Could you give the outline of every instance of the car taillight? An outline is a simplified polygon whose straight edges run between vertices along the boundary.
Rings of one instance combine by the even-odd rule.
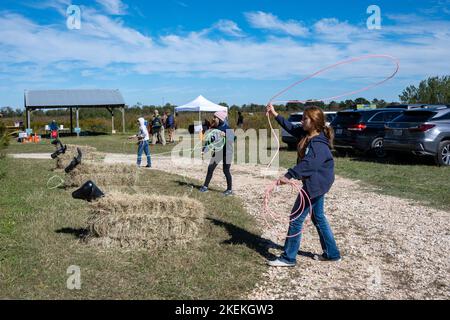
[[[435,127],[435,125],[431,124],[422,124],[419,126],[414,128],[410,128],[409,131],[416,132],[425,132]]]
[[[358,125],[353,125],[349,127],[348,128],[349,131],[362,131],[366,129],[368,127],[364,124],[356,124]]]

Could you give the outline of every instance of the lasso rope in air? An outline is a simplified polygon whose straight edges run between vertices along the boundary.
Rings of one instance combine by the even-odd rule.
[[[339,62],[322,69],[296,82],[279,92],[270,99],[267,105],[271,105],[275,103],[291,103],[295,102],[299,103],[314,102],[320,102],[329,101],[363,92],[379,86],[393,78],[399,72],[400,66],[399,60],[393,56],[372,54],[373,55],[366,55],[345,60]],[[304,82],[341,65],[350,64],[359,61],[374,58],[381,58],[390,60],[395,62],[396,68],[392,74],[383,80],[357,90],[343,93],[335,96],[313,100],[302,101],[300,100],[288,100],[286,101],[276,100],[278,97]],[[292,188],[297,190],[299,195],[299,208],[290,214],[290,222],[294,221],[300,217],[304,210],[307,202],[309,202],[311,217],[313,213],[311,204],[311,200],[305,190],[301,187],[297,181],[288,181]],[[268,186],[266,189],[264,200],[264,213],[273,218],[273,213],[269,207],[269,201],[274,190],[279,184],[279,179]],[[275,138],[277,146],[277,151],[269,163],[266,169],[269,169],[278,155],[280,150],[280,142],[271,122],[269,113],[266,114],[271,131],[272,134]],[[295,235],[288,235],[287,238],[296,237],[303,232],[301,231]]]
[[[215,129],[209,129],[205,134],[204,138],[196,144],[193,148],[181,150],[179,151],[188,151],[190,152],[189,156],[192,157],[193,152],[196,150],[203,150],[203,141],[207,145],[209,152],[218,152],[222,150],[226,144],[226,140],[225,136],[222,136],[222,131]],[[152,159],[161,159],[166,158],[162,155],[173,154],[173,150],[166,152],[162,152],[154,154],[150,154]],[[190,194],[194,190],[194,185],[188,182],[186,178],[186,171],[184,171],[182,176],[185,184],[189,189]],[[125,145],[130,142],[124,141],[123,145],[122,150],[125,150]],[[137,172],[135,180],[137,183],[139,176],[139,172]],[[129,144],[134,144],[133,142]]]

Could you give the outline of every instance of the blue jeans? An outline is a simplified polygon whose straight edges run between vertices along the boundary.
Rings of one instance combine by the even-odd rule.
[[[324,212],[324,195],[310,200],[311,202],[313,211],[312,220],[318,232],[324,257],[328,259],[336,259],[340,258],[340,253],[338,249],[331,229]],[[305,209],[298,218],[290,223],[288,234],[285,242],[284,251],[281,258],[291,263],[295,263],[297,254],[300,247],[301,238],[302,234],[301,233],[295,237],[289,237],[289,236],[298,234],[302,230],[304,222],[310,211],[310,207],[309,203],[306,203]],[[296,211],[299,208],[300,196],[298,196],[292,212]]]
[[[151,165],[151,160],[149,146],[149,142],[147,141],[142,141],[139,143],[137,161],[137,165],[139,166],[141,165],[142,157],[144,151],[147,157],[147,163],[150,167]]]

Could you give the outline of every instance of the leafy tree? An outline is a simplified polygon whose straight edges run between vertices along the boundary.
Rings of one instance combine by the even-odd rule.
[[[360,105],[358,104],[366,105],[370,104],[370,100],[369,102],[367,99],[360,97],[361,98],[357,98],[354,102],[355,104]]]
[[[441,77],[431,77],[425,80],[421,81],[418,87],[412,85],[407,87],[402,93],[399,97],[403,103],[413,103],[436,104],[443,104],[450,103],[450,76],[443,76]]]

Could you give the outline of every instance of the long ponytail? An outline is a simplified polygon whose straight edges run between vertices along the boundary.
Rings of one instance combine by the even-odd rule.
[[[328,138],[331,150],[332,149],[334,149],[334,141],[335,135],[334,130],[331,126],[327,126],[326,124],[323,131],[326,137]]]

